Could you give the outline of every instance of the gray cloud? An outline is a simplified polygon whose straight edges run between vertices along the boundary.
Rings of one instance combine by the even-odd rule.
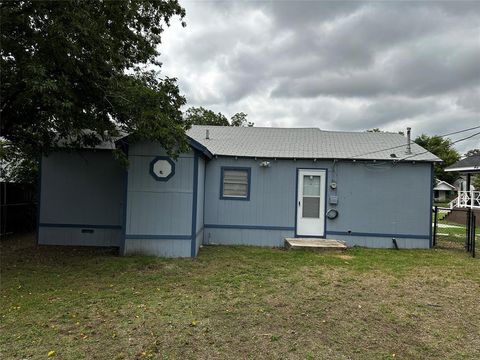
[[[438,134],[480,124],[480,2],[310,2],[287,1],[273,2],[182,2],[187,11],[187,27],[183,28],[177,24],[166,30],[161,49],[164,74],[176,77],[191,106],[205,106],[230,116],[237,111],[244,111],[257,126],[314,126],[331,130],[363,130],[374,127],[395,131],[411,125],[416,133]],[[458,146],[461,151],[480,144],[474,140]]]

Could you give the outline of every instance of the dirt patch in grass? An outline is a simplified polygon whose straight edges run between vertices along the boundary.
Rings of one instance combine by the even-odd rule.
[[[334,256],[343,260],[350,260],[354,258],[353,256],[344,254],[340,254],[342,255],[334,255]]]
[[[149,257],[118,257],[114,250],[48,247],[35,247],[30,239],[2,243],[2,285],[0,339],[2,358],[44,359],[51,350],[61,359],[149,359],[222,359],[227,358],[262,359],[417,359],[475,359],[480,357],[480,308],[477,303],[480,290],[480,261],[460,251],[434,250],[407,251],[352,249],[343,255],[246,247],[204,247],[196,259],[161,259]]]

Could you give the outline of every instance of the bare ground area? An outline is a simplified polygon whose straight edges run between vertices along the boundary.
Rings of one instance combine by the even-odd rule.
[[[162,259],[150,257],[118,257],[114,249],[103,249],[35,246],[32,235],[3,240],[1,244],[1,331],[0,348],[3,359],[45,359],[51,351],[52,358],[71,359],[87,358],[92,359],[222,359],[226,358],[267,359],[480,359],[480,260],[471,258],[461,249],[445,246],[431,250],[381,250],[353,248],[342,255],[250,247],[203,247],[197,259]]]

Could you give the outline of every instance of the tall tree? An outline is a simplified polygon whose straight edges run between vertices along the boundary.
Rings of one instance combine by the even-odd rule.
[[[454,182],[458,178],[458,174],[450,172],[445,172],[444,169],[456,162],[460,159],[460,155],[453,145],[450,139],[439,136],[428,136],[423,134],[415,139],[415,143],[416,143],[437,156],[444,161],[443,163],[435,165],[435,177],[440,180],[443,180],[450,183]]]
[[[20,0],[0,2],[1,19],[1,69],[0,136],[5,140],[2,146],[10,148],[0,153],[7,154],[15,153],[30,157],[57,149],[58,139],[62,139],[64,146],[75,148],[95,145],[101,142],[114,139],[121,131],[131,133],[132,137],[157,141],[173,154],[186,146],[185,130],[186,126],[180,108],[186,101],[180,94],[174,78],[160,78],[158,73],[146,70],[154,65],[160,67],[158,48],[163,30],[173,16],[182,19],[186,13],[176,0],[146,0],[100,1],[95,0],[49,1]]]
[[[244,127],[253,127],[254,125],[254,123],[247,120],[247,114],[243,112],[241,112],[234,114],[231,118],[231,126]]]
[[[220,112],[216,113],[211,110],[200,107],[191,107],[186,111],[185,118],[187,123],[193,125],[201,125],[224,126],[251,127],[255,124],[247,121],[247,114],[242,112],[237,113],[232,116],[230,122],[228,121],[227,117]]]
[[[228,126],[230,125],[227,118],[223,114],[219,113],[215,113],[211,110],[206,109],[202,107],[190,107],[186,112],[185,118],[187,123],[193,125],[203,125],[224,126]]]

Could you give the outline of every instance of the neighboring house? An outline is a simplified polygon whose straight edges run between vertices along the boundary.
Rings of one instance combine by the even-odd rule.
[[[433,163],[441,160],[413,142],[408,150],[406,138],[396,133],[373,133],[333,132],[316,129],[195,126],[187,132],[192,150],[172,160],[157,143],[141,142],[128,144],[129,171],[113,159],[109,146],[79,153],[56,153],[42,159],[41,174],[41,198],[38,244],[118,246],[121,254],[143,253],[162,256],[185,257],[196,256],[201,244],[248,245],[283,247],[285,237],[320,238],[343,240],[349,245],[390,248],[394,238],[401,248],[427,248],[431,246],[431,212]],[[117,142],[117,146],[126,145],[128,137]]]
[[[433,189],[434,193],[434,200],[437,201],[445,201],[450,199],[455,196],[456,189],[455,186],[441,180],[437,180],[436,185]]]
[[[480,174],[480,155],[473,155],[460,160],[454,164],[446,168],[445,171],[450,172],[458,172],[466,180],[460,183],[460,185],[457,198],[452,203],[452,207],[465,208],[470,208],[480,210],[480,191],[475,189],[472,183],[472,175]]]
[[[462,175],[453,183],[454,187],[455,185],[456,191],[462,191],[466,190],[467,182],[466,175]],[[473,184],[470,184],[470,190],[476,190]]]

